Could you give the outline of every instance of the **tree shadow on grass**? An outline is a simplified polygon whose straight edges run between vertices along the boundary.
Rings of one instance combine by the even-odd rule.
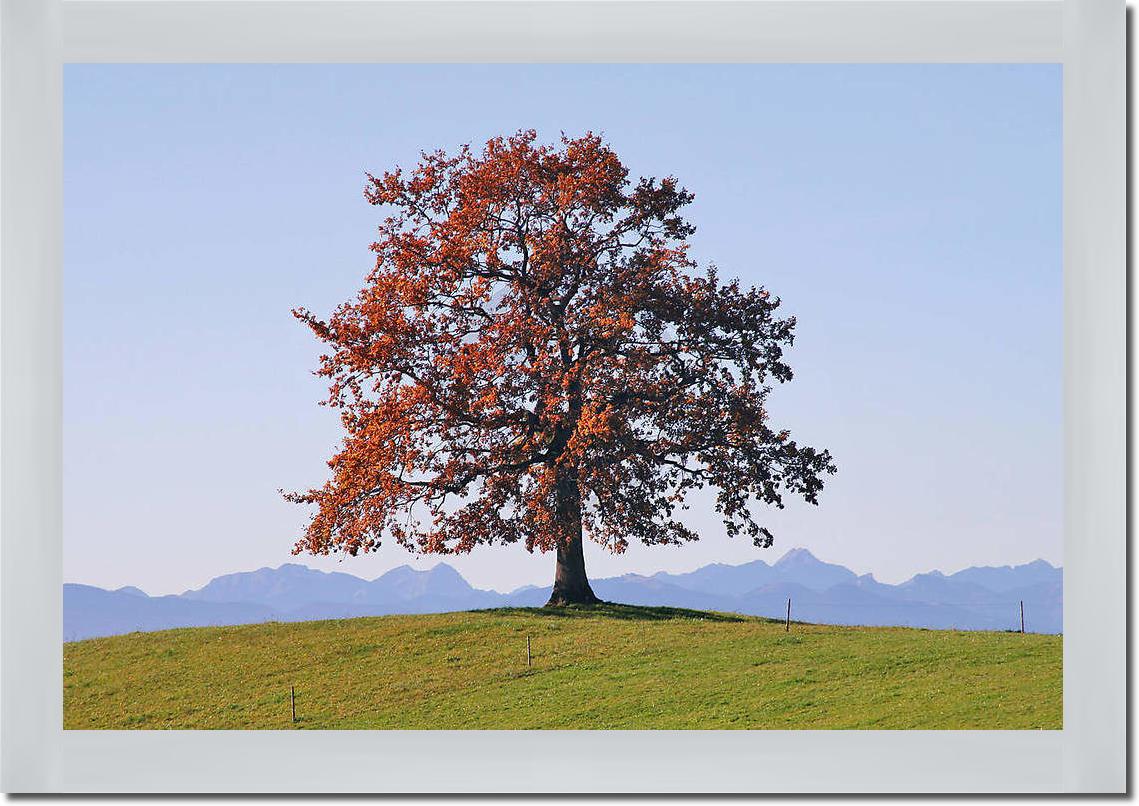
[[[553,618],[609,618],[625,620],[652,621],[679,620],[679,619],[721,622],[741,622],[757,619],[734,614],[659,606],[640,606],[611,603],[602,603],[594,605],[571,605],[560,607],[542,607],[534,608],[512,607],[476,611],[504,615],[523,615]]]

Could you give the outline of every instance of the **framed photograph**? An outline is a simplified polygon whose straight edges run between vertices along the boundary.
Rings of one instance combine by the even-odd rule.
[[[11,792],[1122,792],[1126,790],[1125,61],[1123,5],[1115,0],[612,2],[5,0],[0,35],[0,256],[3,790]]]

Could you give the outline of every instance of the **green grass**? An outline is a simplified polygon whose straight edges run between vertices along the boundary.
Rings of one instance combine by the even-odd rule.
[[[64,646],[64,727],[71,729],[424,729],[1061,729],[1062,640],[1055,635],[793,625],[788,635],[782,623],[764,619],[673,609],[603,605],[559,610],[513,609],[301,623],[182,629],[74,642]],[[290,718],[290,689],[296,685],[297,723]],[[533,666],[526,665],[526,636],[532,637]]]

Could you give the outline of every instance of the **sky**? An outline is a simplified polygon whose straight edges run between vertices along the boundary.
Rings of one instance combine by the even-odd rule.
[[[771,393],[771,419],[804,443],[830,450],[838,467],[815,507],[796,502],[760,514],[777,539],[771,550],[727,537],[706,496],[694,496],[689,519],[703,539],[684,547],[632,547],[621,557],[587,545],[590,576],[689,570],[711,562],[774,561],[793,546],[891,583],[925,571],[1045,560],[1062,564],[1061,277],[1061,71],[1052,65],[68,65],[65,69],[64,448],[64,581],[176,594],[223,573],[296,562],[371,578],[401,564],[427,569],[439,562],[387,544],[373,555],[342,559],[290,556],[309,514],[277,493],[320,485],[340,436],[336,412],[318,405],[326,390],[313,373],[320,347],[289,310],[300,305],[324,316],[356,293],[369,269],[378,211],[363,200],[364,173],[414,165],[421,150],[448,149],[533,127],[545,141],[590,131],[601,133],[635,176],[676,176],[692,193],[693,255],[728,277],[767,287],[799,321],[789,360],[796,378]],[[478,587],[505,589],[551,581],[555,559],[514,545],[444,558]]]

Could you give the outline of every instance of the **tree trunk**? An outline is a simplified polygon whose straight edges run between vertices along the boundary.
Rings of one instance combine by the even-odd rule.
[[[558,546],[553,591],[545,607],[555,607],[573,604],[595,604],[600,602],[591,589],[586,573],[583,550],[581,498],[576,476],[568,472],[558,480],[557,516],[564,529],[564,537]]]

